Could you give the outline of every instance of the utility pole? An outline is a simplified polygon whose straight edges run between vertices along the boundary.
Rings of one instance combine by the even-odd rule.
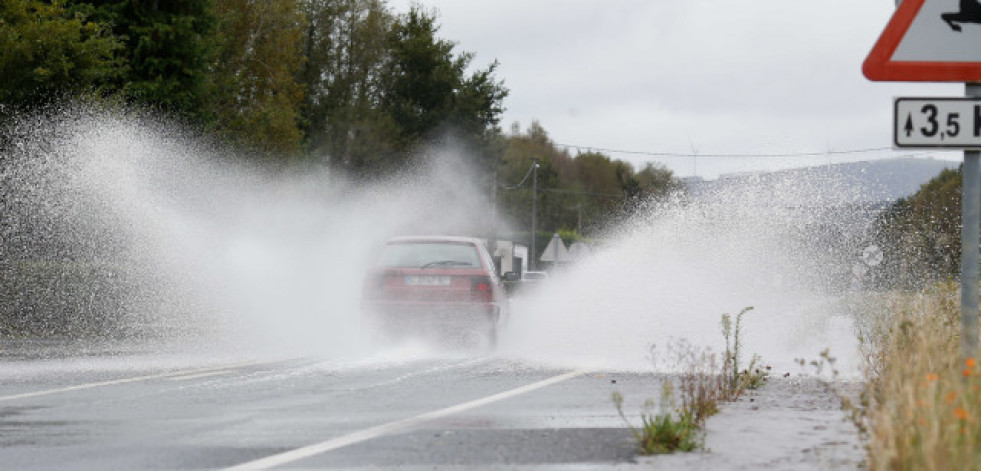
[[[533,184],[532,203],[531,226],[531,249],[529,266],[531,271],[537,271],[537,265],[536,229],[537,200],[537,170],[539,166],[539,159],[532,157]]]
[[[981,205],[981,151],[965,149],[962,180],[962,242],[961,253],[962,257],[961,290],[961,344],[960,353],[963,361],[976,358],[978,354],[979,290],[978,283],[979,277],[979,212]],[[966,97],[981,97],[981,83],[966,83]]]
[[[496,244],[498,237],[498,168],[496,164],[493,172],[492,191],[492,227],[491,231]]]

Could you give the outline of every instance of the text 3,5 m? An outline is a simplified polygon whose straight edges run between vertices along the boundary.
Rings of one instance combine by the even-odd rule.
[[[899,147],[936,148],[981,148],[981,98],[897,98],[895,102],[894,125],[894,146]]]

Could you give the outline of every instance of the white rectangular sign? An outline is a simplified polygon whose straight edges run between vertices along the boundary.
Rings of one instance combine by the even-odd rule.
[[[896,98],[894,109],[894,146],[900,148],[981,149],[981,98],[966,98],[945,97],[941,98]]]

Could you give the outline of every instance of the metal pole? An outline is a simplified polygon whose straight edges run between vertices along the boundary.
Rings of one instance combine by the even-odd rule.
[[[962,246],[961,263],[962,267],[961,282],[961,359],[977,358],[978,350],[979,280],[979,224],[981,205],[981,152],[967,149],[964,153],[962,196]],[[967,83],[966,88],[966,97],[981,97],[981,84]]]
[[[529,254],[530,260],[529,266],[531,271],[537,271],[536,228],[537,200],[537,180],[538,158],[532,158],[533,164],[533,192],[532,203],[531,226],[531,253]]]
[[[495,165],[492,184],[492,226],[491,231],[495,244],[498,239],[498,166]]]

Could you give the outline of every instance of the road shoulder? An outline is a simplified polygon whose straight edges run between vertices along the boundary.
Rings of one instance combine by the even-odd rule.
[[[750,392],[734,402],[723,405],[721,412],[709,419],[706,429],[706,451],[637,458],[645,469],[683,470],[741,470],[778,469],[790,471],[841,469],[858,469],[863,461],[864,455],[857,431],[841,409],[837,394],[814,377],[801,376],[784,378],[771,378],[763,388]]]

